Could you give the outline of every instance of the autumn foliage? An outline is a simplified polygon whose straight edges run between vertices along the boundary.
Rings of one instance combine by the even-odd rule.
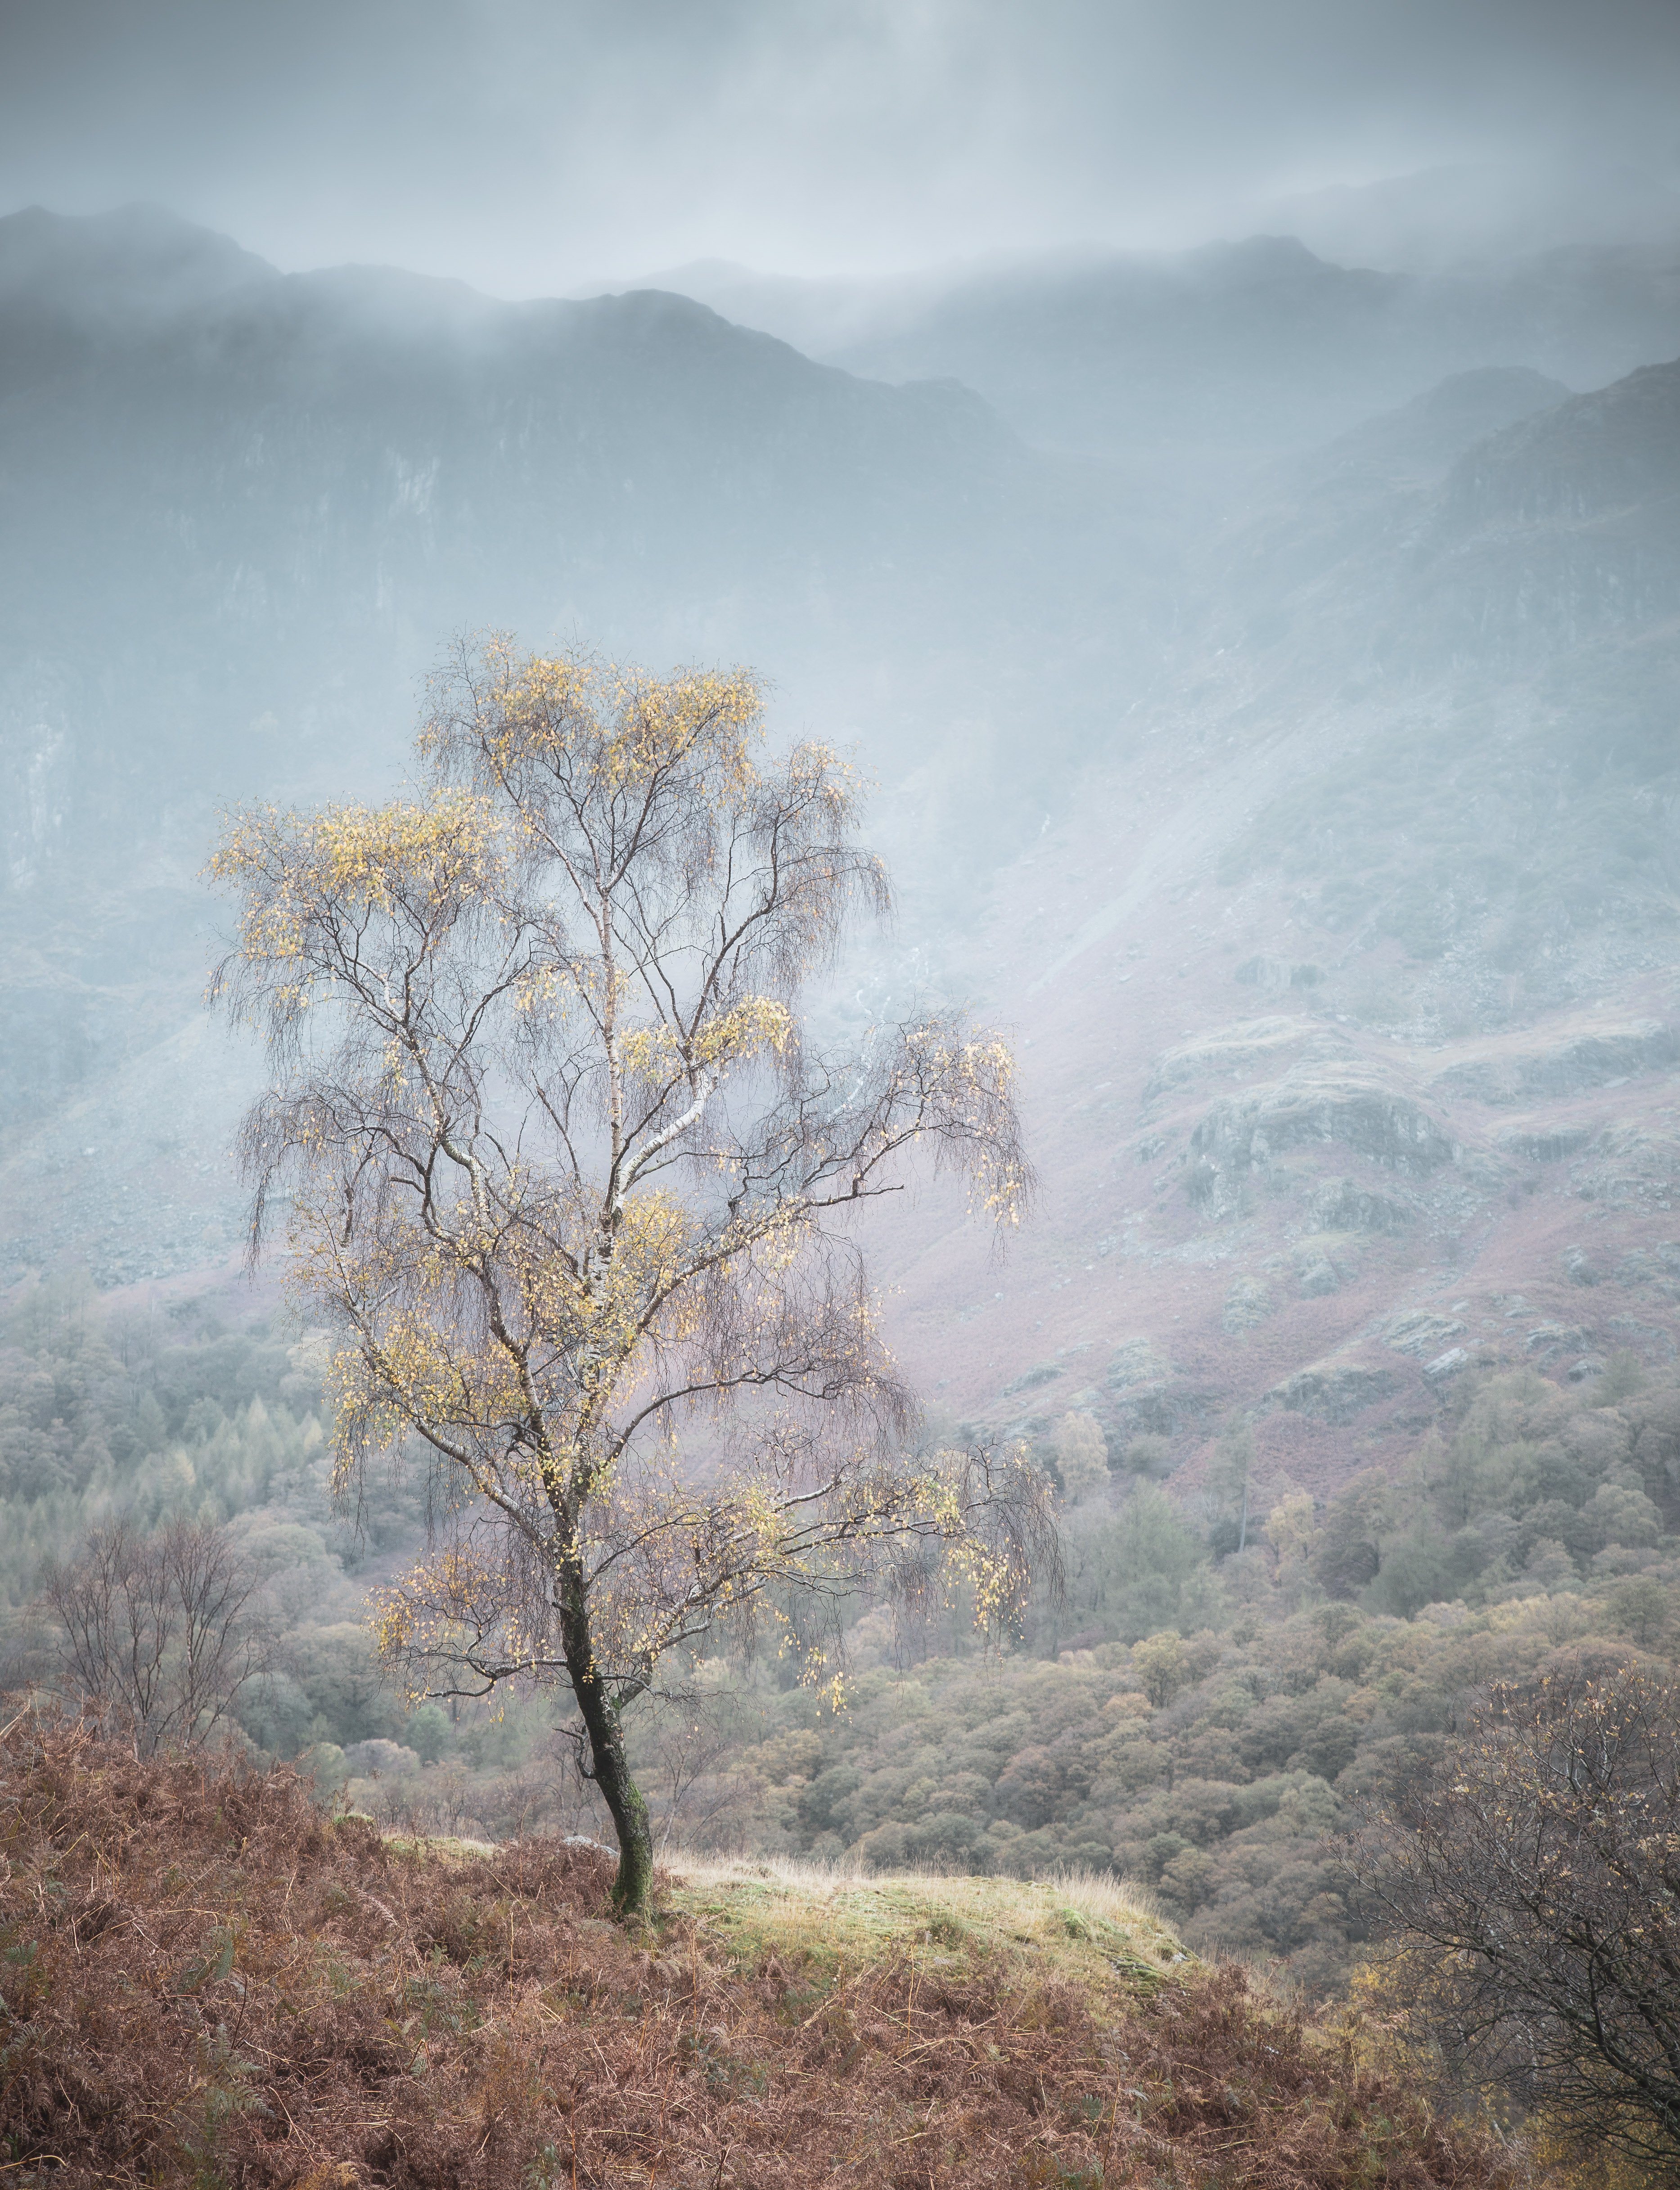
[[[295,1773],[135,1756],[76,1723],[15,1720],[1,1743],[0,2136],[14,2181],[282,2185],[1103,2185],[1212,2180],[1269,2189],[1493,2185],[1508,2179],[1491,2151],[1434,2123],[1421,2099],[1298,2019],[1257,2001],[1235,1969],[1100,1997],[1015,1959],[962,1964],[929,1948],[849,1967],[729,1949],[703,1925],[666,1913],[642,1944],[606,1920],[613,1866],[602,1852],[550,1839],[478,1852],[390,1844],[360,1820],[326,1817]]]
[[[430,779],[422,800],[234,817],[211,867],[238,906],[237,942],[218,980],[230,1007],[265,1033],[275,1078],[243,1129],[258,1238],[270,1201],[284,1197],[298,1285],[334,1332],[335,1438],[345,1484],[370,1454],[421,1450],[445,1486],[433,1554],[384,1592],[375,1625],[383,1654],[417,1695],[480,1696],[506,1682],[570,1688],[621,1852],[616,1899],[631,1915],[646,1903],[653,1858],[646,1805],[627,1765],[622,1715],[715,1626],[773,1616],[789,1595],[835,1605],[895,1564],[966,1587],[983,1625],[1009,1629],[1053,1546],[1042,1486],[1010,1455],[903,1454],[914,1405],[886,1353],[853,1226],[872,1200],[902,1189],[915,1155],[963,1177],[995,1224],[1013,1225],[1030,1191],[1007,1046],[946,1010],[872,1030],[852,1050],[819,1052],[800,1017],[804,985],[831,968],[850,920],[888,909],[885,873],[855,837],[861,786],[844,760],[814,743],[769,752],[754,678],[681,671],[664,681],[580,655],[530,657],[496,638],[463,649],[435,682],[418,756]],[[713,1449],[704,1487],[679,1461],[678,1438],[691,1424]],[[837,1677],[815,1642],[800,1652],[813,1682]]]

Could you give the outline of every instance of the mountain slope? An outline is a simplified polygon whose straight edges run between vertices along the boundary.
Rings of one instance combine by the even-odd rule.
[[[1192,1483],[1209,1439],[1235,1414],[1253,1419],[1265,1481],[1327,1493],[1359,1467],[1407,1451],[1478,1361],[1589,1380],[1622,1349],[1655,1364],[1675,1358],[1680,1255],[1680,573],[1672,483],[1680,366],[1659,366],[1381,478],[1364,472],[1350,518],[1347,447],[1280,482],[1273,503],[1214,546],[1203,569],[1208,622],[1186,632],[1121,753],[1092,769],[1007,878],[971,964],[977,993],[1022,1032],[1024,1090],[1047,1205],[993,1283],[978,1284],[960,1232],[902,1221],[894,1266],[906,1362],[953,1413],[1043,1437],[1068,1409],[1096,1412],[1115,1457],[1140,1435],[1161,1436]],[[1406,445],[1416,420],[1370,428],[1366,450]]]
[[[230,1237],[231,1203],[199,1224],[190,1178],[161,1200],[151,1183],[184,1141],[174,1086],[183,1041],[195,1047],[189,1141],[220,1153],[248,1066],[194,1036],[210,911],[194,882],[222,798],[377,794],[401,769],[419,680],[453,632],[493,624],[537,644],[579,640],[652,661],[748,659],[784,685],[807,727],[849,740],[871,723],[870,761],[901,783],[961,724],[972,769],[945,826],[1014,841],[1013,805],[988,797],[1025,743],[998,728],[1059,684],[1064,743],[1076,739],[1093,680],[1088,660],[1059,679],[1024,662],[1023,629],[1072,629],[1127,558],[1125,517],[1087,484],[1030,456],[977,398],[954,386],[887,388],[820,365],[681,298],[644,293],[579,304],[498,304],[457,286],[366,268],[281,277],[224,241],[150,213],[84,224],[31,213],[0,224],[0,813],[5,858],[4,1100],[46,1138],[10,1151],[14,1266],[98,1236],[121,1211],[105,1274],[143,1275]],[[904,840],[925,844],[929,804],[912,795]],[[121,1147],[145,1152],[116,1175],[105,1167]]]
[[[107,304],[71,223],[59,274],[0,311],[0,445],[20,520],[5,530],[9,1098],[15,1133],[3,1174],[14,1270],[69,1248],[113,1283],[214,1262],[238,1236],[224,1138],[251,1066],[196,1020],[206,914],[190,880],[217,795],[366,793],[393,781],[417,674],[450,627],[489,619],[645,652],[754,658],[788,686],[792,718],[820,731],[864,726],[885,785],[876,833],[912,892],[901,952],[863,958],[837,1012],[861,1025],[934,984],[1015,1024],[1046,1207],[995,1283],[934,1190],[888,1222],[896,1337],[918,1380],[955,1416],[1007,1425],[1093,1405],[1118,1448],[1145,1429],[1187,1465],[1233,1409],[1257,1410],[1263,1447],[1317,1483],[1413,1437],[1449,1384],[1424,1373],[1439,1355],[1491,1345],[1562,1366],[1666,1345],[1675,911],[1680,899],[1675,366],[1653,366],[1581,398],[1526,366],[1479,366],[1300,457],[1229,468],[1227,520],[1183,556],[1189,518],[1117,490],[1112,466],[1041,460],[962,388],[860,383],[668,294],[512,308],[388,272],[281,277],[191,235],[169,244],[190,300],[159,316]],[[1209,259],[1196,278],[1229,304],[1240,272],[1345,300],[1396,294],[1266,252]],[[0,223],[0,263],[44,263],[38,222],[22,240]]]
[[[640,1935],[603,1921],[610,1865],[595,1844],[525,1834],[505,1845],[385,1840],[362,1817],[324,1817],[293,1771],[218,1774],[194,1759],[141,1764],[84,1732],[14,1717],[0,1738],[0,1780],[16,1823],[0,1898],[3,1994],[26,2068],[0,2088],[0,2126],[15,2158],[107,2184],[193,2185],[213,2171],[258,2185],[383,2181],[400,2190],[446,2181],[473,2190],[628,2179],[803,2190],[844,2174],[935,2190],[982,2181],[1008,2190],[1127,2171],[1204,2179],[1212,2165],[1234,2189],[1506,2186],[1510,2167],[1492,2142],[1439,2125],[1380,2052],[1253,1995],[1240,1967],[1210,1972],[1112,1883],[847,1877],[792,1864],[675,1864]],[[100,1853],[121,1835],[120,1894]]]

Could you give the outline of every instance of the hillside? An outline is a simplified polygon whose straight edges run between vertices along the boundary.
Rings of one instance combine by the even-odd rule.
[[[977,1001],[1022,1033],[1047,1200],[1001,1291],[1008,1303],[1127,1263],[1127,1210],[1150,1209],[1148,1250],[1210,1271],[1231,1259],[1231,1164],[1247,1126],[1210,1118],[1213,1089],[1314,1074],[1350,1116],[1364,1075],[1466,1155],[1426,1171],[1447,1233],[1483,1211],[1537,1285],[1575,1237],[1524,1245],[1500,1207],[1515,1148],[1469,1090],[1484,1038],[1657,1055],[1635,1028],[1666,1024],[1663,936],[1677,882],[1666,751],[1674,699],[1671,367],[1649,367],[1587,397],[1536,368],[1560,358],[1487,291],[1454,318],[1427,281],[1329,267],[1291,245],[1221,247],[1186,260],[975,277],[961,311],[1015,332],[920,362],[1001,387],[986,360],[1024,343],[1137,410],[1164,488],[1095,459],[1098,426],[1048,395],[1083,456],[1047,460],[951,381],[894,388],[831,369],[670,293],[518,306],[377,269],[282,277],[224,239],[144,210],[83,223],[31,213],[0,224],[0,452],[10,487],[5,588],[6,1046],[5,1268],[16,1276],[67,1253],[116,1285],[216,1268],[236,1248],[241,1210],[221,1154],[254,1069],[196,1010],[214,914],[194,881],[219,797],[362,793],[394,780],[419,678],[449,632],[487,621],[644,654],[745,655],[776,678],[786,721],[860,741],[883,783],[873,828],[906,894],[896,940],[863,955],[832,1008],[860,1020],[926,988]],[[1274,1302],[1293,1298],[1295,1245],[1323,1234],[1306,1321],[1240,1333],[1250,1368],[1182,1372],[1246,1404],[1350,1342],[1359,1319],[1417,1310],[1416,1230],[1322,1220],[1305,1232],[1274,1194],[1238,1259]],[[968,1243],[922,1234],[900,1333],[916,1369],[961,1419],[995,1418],[996,1390],[1092,1331],[1009,1308],[1010,1353],[990,1383],[968,1376],[960,1335],[988,1300]],[[1104,1308],[1113,1340],[1174,1359],[1154,1291]],[[1626,348],[1663,335],[1665,304],[1653,288],[1603,323]],[[1661,1142],[1637,1100],[1559,1121]],[[1167,386],[1217,411],[1229,443],[1160,410]],[[1400,298],[1453,343],[1390,340]],[[1126,1168],[1144,1149],[1167,1187],[1132,1191]],[[1192,1213],[1172,1182],[1222,1179]]]
[[[1206,550],[1208,620],[1175,642],[1176,658],[1006,876],[965,967],[971,994],[1016,1028],[1047,1207],[994,1280],[981,1280],[962,1235],[922,1209],[894,1252],[905,1359],[954,1413],[1002,1426],[1093,1407],[1117,1453],[1139,1428],[1166,1435],[1186,1462],[1235,1409],[1251,1410],[1269,1467],[1317,1494],[1417,1437],[1467,1365],[1524,1361],[1588,1380],[1620,1347],[1654,1367],[1673,1359],[1677,1262],[1677,754],[1671,725],[1680,690],[1673,456],[1680,367],[1660,366],[1475,438],[1491,389],[1444,391],[1427,434],[1415,408],[1291,474]],[[1520,380],[1501,394],[1524,406],[1547,393]]]
[[[1409,1427],[1380,1405],[1338,1425],[1335,1414],[1372,1400],[1363,1376],[1295,1388],[1297,1407],[1259,1413],[1244,1530],[1227,1448],[1209,1481],[1191,1385],[1149,1382],[1134,1350],[1104,1385],[1078,1389],[1089,1353],[1052,1361],[1004,1406],[1122,1408],[1115,1472],[1063,1502],[1064,1591],[1036,1591],[1008,1648],[983,1648],[963,1604],[853,1603],[840,1710],[797,1682],[775,1621],[718,1633],[627,1722],[634,1769],[660,1836],[748,1863],[790,1858],[876,1873],[915,1866],[1003,1881],[1087,1874],[1144,1886],[1196,1953],[1238,1955],[1316,1999],[1338,1997],[1354,1980],[1369,1931],[1323,1843],[1362,1799],[1440,1753],[1480,1686],[1632,1661],[1662,1668],[1680,1644],[1680,1381],[1618,1351],[1598,1375],[1569,1377],[1577,1356],[1548,1347],[1503,1370],[1472,1360],[1431,1379],[1426,1347],[1467,1351],[1423,1319],[1382,1358],[1427,1394]],[[33,1290],[0,1328],[0,1688],[53,1678],[51,1625],[27,1610],[43,1557],[121,1512],[145,1529],[178,1512],[222,1524],[258,1585],[264,1674],[234,1699],[235,1737],[251,1757],[305,1758],[324,1789],[395,1831],[514,1839],[536,1829],[599,1838],[609,1831],[593,1787],[576,1775],[565,1697],[545,1692],[416,1708],[380,1675],[364,1615],[366,1591],[411,1563],[425,1536],[423,1485],[375,1476],[359,1513],[333,1505],[320,1388],[324,1341],[219,1325],[201,1299],[190,1314],[141,1312],[62,1285]]]
[[[593,1847],[533,1839],[496,1849],[394,1844],[354,1818],[325,1819],[292,1774],[219,1774],[194,1762],[145,1767],[75,1731],[24,1718],[3,1733],[3,1796],[15,1821],[0,1899],[0,1988],[8,2028],[0,2129],[20,2181],[584,2185],[654,2178],[686,2185],[1084,2183],[1217,2166],[1223,2181],[1276,2189],[1506,2183],[1513,2171],[1496,2147],[1437,2124],[1377,2055],[1250,1995],[1239,1972],[1205,1972],[1114,1889],[1070,1885],[977,1891],[948,1880],[854,1881],[741,1869],[667,1877],[656,1925],[639,1938],[602,1921],[608,1865]]]

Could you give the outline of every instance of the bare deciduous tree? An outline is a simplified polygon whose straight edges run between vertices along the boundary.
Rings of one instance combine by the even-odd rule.
[[[1628,1669],[1609,1679],[1547,1679],[1531,1689],[1496,1688],[1453,1751],[1348,1843],[1348,1864],[1365,1900],[1387,1921],[1391,1977],[1454,2061],[1475,2079],[1507,2087],[1575,2147],[1618,2148],[1671,2181],[1680,2162],[1680,1682]]]
[[[131,1738],[139,1757],[202,1741],[226,1720],[241,1692],[261,1671],[262,1635],[249,1614],[255,1581],[238,1557],[224,1529],[178,1518],[145,1536],[124,1518],[90,1534],[73,1559],[48,1566],[42,1584],[41,1600],[54,1622],[59,1674],[87,1709]]]
[[[447,1480],[451,1520],[429,1559],[383,1597],[380,1647],[417,1694],[482,1694],[510,1679],[569,1686],[619,1843],[618,1907],[639,1911],[652,1879],[650,1821],[626,1760],[621,1716],[671,1653],[795,1593],[842,1603],[904,1552],[936,1546],[995,1626],[1017,1616],[1032,1560],[1054,1541],[1042,1485],[1023,1458],[976,1451],[904,1457],[912,1403],[881,1345],[854,1225],[917,1149],[967,1177],[987,1216],[1009,1224],[1029,1192],[1006,1047],[945,1012],[873,1030],[854,1054],[817,1054],[797,1015],[803,983],[831,962],[851,912],[886,910],[885,876],[854,837],[859,789],[850,770],[820,746],[766,755],[753,678],[683,672],[665,682],[578,657],[527,658],[501,640],[462,651],[437,684],[420,748],[431,780],[422,797],[385,807],[241,816],[213,863],[241,905],[224,992],[266,1030],[279,1077],[245,1132],[258,1222],[283,1189],[302,1282],[336,1329],[337,1442],[347,1481],[368,1455],[418,1438]],[[698,1413],[704,1454],[684,1461],[676,1438]]]
[[[718,1770],[733,1754],[735,1745],[729,1734],[707,1718],[703,1706],[690,1696],[673,1698],[650,1743],[663,1814],[657,1833],[657,1851],[663,1857],[680,1819],[687,1846],[697,1845],[718,1814],[741,1799],[736,1774]]]

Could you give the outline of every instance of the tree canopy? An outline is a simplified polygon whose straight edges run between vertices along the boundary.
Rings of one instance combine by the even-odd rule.
[[[914,1406],[883,1344],[855,1226],[918,1151],[968,1180],[976,1207],[999,1228],[1016,1223],[1030,1193],[1006,1044],[944,1010],[874,1030],[848,1053],[814,1045],[799,1012],[804,985],[831,964],[853,915],[888,911],[885,873],[855,837],[861,786],[849,766],[819,744],[769,752],[754,678],[684,671],[663,680],[574,654],[543,659],[500,638],[461,648],[433,683],[415,794],[387,804],[235,815],[212,864],[240,911],[219,992],[267,1037],[275,1081],[247,1118],[241,1147],[255,1189],[253,1245],[282,1201],[298,1283],[333,1325],[336,1439],[345,1486],[372,1454],[420,1447],[439,1469],[439,1523],[431,1554],[380,1599],[377,1639],[416,1694],[480,1694],[510,1679],[569,1684],[621,1845],[620,1904],[644,1901],[650,1860],[646,1815],[625,1761],[620,1716],[667,1660],[712,1626],[889,1578],[920,1591],[961,1578],[983,1624],[1007,1627],[1053,1536],[1041,1482],[1023,1457],[978,1450],[904,1458]],[[822,1622],[789,1623],[808,1679],[834,1677]]]

